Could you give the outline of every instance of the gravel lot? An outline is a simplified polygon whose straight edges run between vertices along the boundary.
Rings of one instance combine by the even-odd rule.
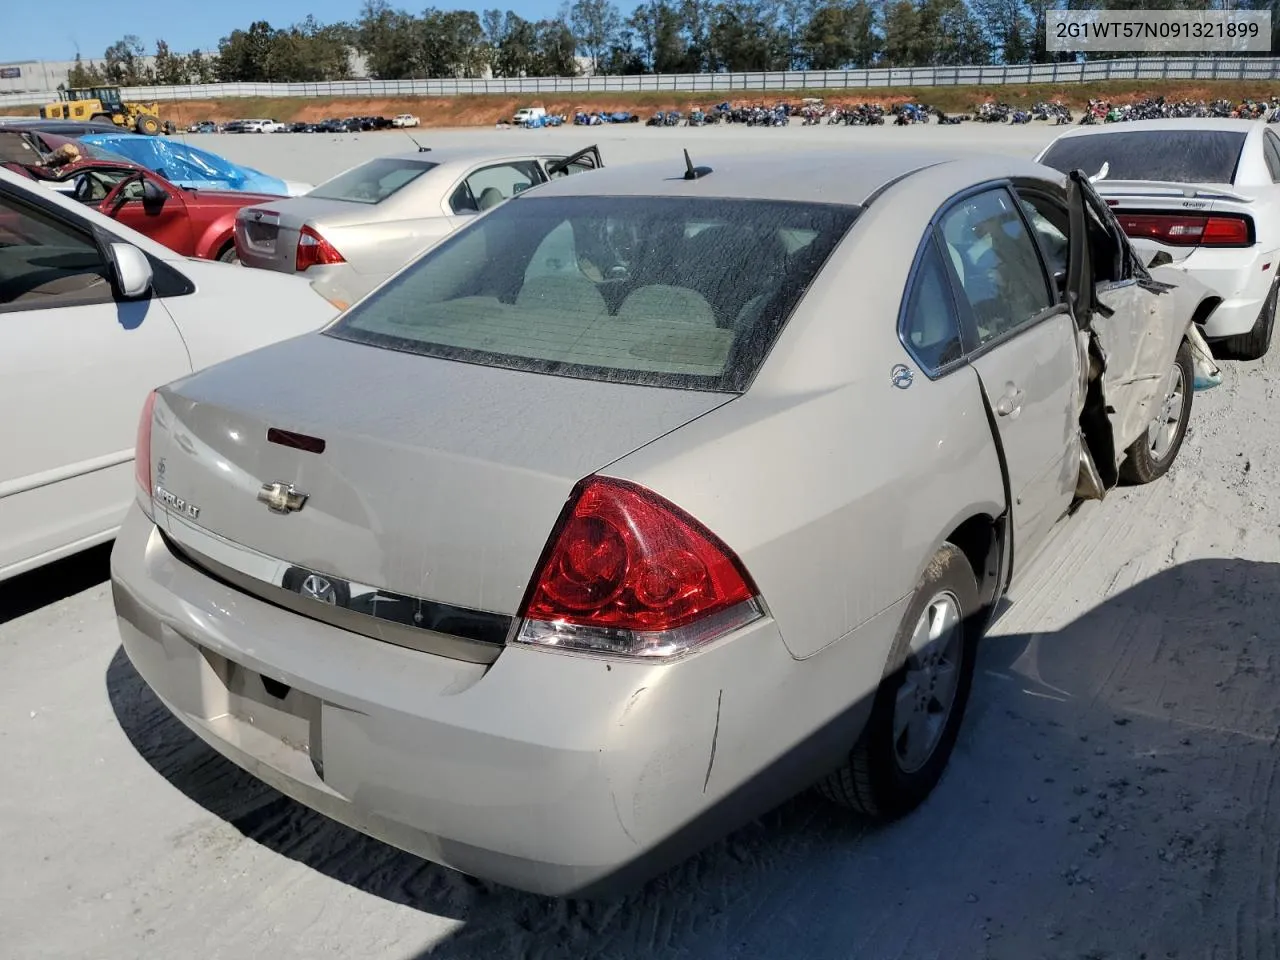
[[[973,701],[950,771],[931,800],[910,819],[888,827],[868,826],[809,796],[798,798],[617,904],[558,903],[475,883],[355,834],[266,789],[194,740],[148,693],[118,647],[103,549],[0,587],[0,768],[9,771],[0,805],[0,955],[25,958],[452,958],[916,958],[1277,958],[1280,954],[1280,798],[1277,767],[1280,580],[1280,419],[1270,415],[1280,358],[1224,366],[1225,385],[1198,397],[1182,458],[1167,479],[1085,507],[1018,591],[983,649]],[[601,144],[608,163],[667,155],[679,166],[679,148],[793,149],[809,142],[872,149],[905,143],[1032,153],[1053,130],[966,127],[906,129],[423,131],[423,142]],[[278,175],[316,181],[401,140],[397,134],[195,138],[191,140]]]

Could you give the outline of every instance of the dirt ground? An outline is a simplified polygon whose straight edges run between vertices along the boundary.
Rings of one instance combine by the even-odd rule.
[[[891,826],[872,826],[805,794],[616,903],[555,902],[473,882],[349,831],[265,788],[193,739],[150,694],[121,652],[112,615],[105,549],[0,586],[0,851],[0,955],[18,958],[357,958],[479,960],[682,958],[686,960],[968,958],[999,960],[1277,960],[1280,956],[1280,539],[1279,348],[1262,363],[1224,364],[1225,384],[1196,397],[1188,438],[1172,474],[1149,487],[1120,491],[1081,510],[1037,563],[983,645],[973,698],[953,762],[934,796],[914,815]],[[273,169],[267,151],[321,154],[317,139],[227,137],[214,148],[283,175],[314,177],[298,158]],[[657,131],[612,147],[616,155],[643,141],[660,151],[681,141]],[[800,140],[799,131],[764,132],[747,142],[779,148]],[[345,164],[378,138],[364,137],[323,163]],[[994,143],[1030,153],[1036,144],[1007,138]]]
[[[888,106],[903,102],[923,102],[953,113],[971,113],[977,105],[990,99],[1027,107],[1039,101],[1061,100],[1078,110],[1094,97],[1124,102],[1161,95],[1171,100],[1212,100],[1224,98],[1237,104],[1242,98],[1265,99],[1280,92],[1280,84],[1263,82],[1207,81],[1158,83],[1114,81],[1088,84],[1045,84],[986,86],[859,88],[844,90],[804,90],[773,92],[725,91],[710,93],[665,92],[624,94],[471,95],[444,97],[310,99],[306,98],[236,98],[162,103],[162,117],[184,127],[201,120],[223,122],[242,117],[264,117],[284,121],[316,121],[331,117],[417,115],[425,127],[491,126],[511,116],[521,106],[544,106],[550,113],[571,116],[578,110],[639,113],[644,119],[660,110],[686,110],[695,105],[706,109],[722,101],[745,104],[795,102],[806,96],[823,97],[831,106],[875,102]],[[13,112],[35,114],[37,107],[17,107]]]

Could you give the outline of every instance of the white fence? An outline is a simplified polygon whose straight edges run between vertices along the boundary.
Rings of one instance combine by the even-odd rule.
[[[1155,58],[1002,66],[928,67],[826,71],[527,78],[402,80],[355,80],[312,83],[235,83],[124,88],[125,99],[173,101],[255,97],[378,98],[449,96],[471,94],[540,94],[614,92],[694,92],[717,93],[837,89],[1094,82],[1112,80],[1219,80],[1274,81],[1280,78],[1280,58]],[[54,98],[52,93],[0,95],[0,110],[5,106],[38,104]]]

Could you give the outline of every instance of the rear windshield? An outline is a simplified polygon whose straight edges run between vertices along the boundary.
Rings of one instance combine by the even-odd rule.
[[[744,390],[804,292],[860,211],[853,206],[744,200],[635,197],[526,197],[503,204],[442,242],[325,331],[331,336],[424,355],[595,380],[728,392]]]
[[[1147,131],[1121,131],[1062,138],[1049,148],[1040,162],[1065,173],[1080,169],[1090,176],[1098,175],[1105,163],[1107,170],[1099,180],[1141,180],[1192,183],[1231,184],[1246,137],[1244,132],[1218,130],[1151,130]]]
[[[315,187],[306,195],[318,198],[372,204],[380,203],[438,164],[420,160],[393,158],[379,158],[351,169]]]

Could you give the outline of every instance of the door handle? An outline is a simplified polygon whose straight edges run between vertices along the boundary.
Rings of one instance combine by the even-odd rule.
[[[1023,391],[1011,384],[1007,388],[1005,394],[998,399],[995,408],[997,414],[1002,417],[1016,418],[1020,412],[1022,404]]]

